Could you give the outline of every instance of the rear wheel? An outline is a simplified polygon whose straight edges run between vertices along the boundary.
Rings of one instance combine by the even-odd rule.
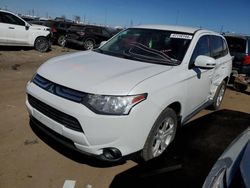
[[[221,86],[218,86],[213,102],[213,103],[210,107],[210,109],[215,110],[219,109],[219,108],[221,104],[225,93],[226,87],[226,83],[225,81],[221,81],[223,82],[219,85]]]
[[[92,50],[95,46],[95,41],[92,39],[86,39],[84,42],[84,49],[88,50]]]
[[[235,90],[242,92],[246,90],[247,90],[248,86],[249,85],[238,83],[239,82],[234,82],[234,86]]]
[[[42,52],[47,52],[50,46],[49,41],[47,38],[43,37],[38,37],[35,41],[34,46],[37,51]]]
[[[177,116],[175,112],[175,111],[170,108],[166,108],[160,115],[154,124],[149,134],[141,154],[143,159],[146,161],[159,156],[163,153],[175,137],[176,132],[177,128]]]
[[[66,43],[66,39],[65,35],[60,35],[58,38],[57,42],[58,44],[59,45],[63,47],[64,47]]]

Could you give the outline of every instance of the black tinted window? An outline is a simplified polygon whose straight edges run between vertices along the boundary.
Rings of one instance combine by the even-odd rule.
[[[69,29],[70,30],[84,30],[84,27],[82,26],[72,25],[74,26],[70,26]]]
[[[102,29],[100,28],[93,28],[93,32],[99,34],[103,33],[102,32]]]
[[[225,37],[227,41],[229,48],[230,52],[233,53],[246,53],[246,40],[242,38],[230,37]]]
[[[102,32],[103,36],[109,37],[111,35],[104,29],[102,29]]]
[[[93,28],[86,28],[85,31],[91,33],[93,33]]]
[[[22,25],[24,26],[25,24],[26,23],[17,17],[11,14],[2,12],[1,14],[0,12],[0,18],[1,16],[0,20],[2,23],[13,24],[18,25]]]
[[[202,36],[197,43],[192,55],[191,60],[191,62],[189,63],[193,64],[196,58],[200,55],[210,56],[209,40],[209,36]]]
[[[216,59],[221,57],[224,56],[224,52],[223,41],[221,37],[217,36],[210,36],[211,43],[211,47],[212,57]]]

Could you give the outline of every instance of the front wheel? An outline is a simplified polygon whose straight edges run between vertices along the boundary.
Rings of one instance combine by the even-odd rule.
[[[225,93],[226,87],[226,83],[225,81],[221,81],[223,82],[219,85],[214,98],[213,103],[210,107],[211,110],[215,110],[219,109],[219,108],[221,104]]]
[[[47,52],[50,46],[49,40],[47,38],[43,37],[38,37],[35,41],[34,46],[37,51],[42,52]]]
[[[146,161],[159,156],[163,153],[175,137],[176,132],[177,128],[177,116],[175,112],[175,111],[170,108],[166,108],[160,115],[157,119],[152,128],[150,133],[149,134],[141,154],[142,158]]]

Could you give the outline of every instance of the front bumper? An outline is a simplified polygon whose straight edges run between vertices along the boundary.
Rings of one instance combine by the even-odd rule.
[[[146,105],[147,101],[144,101],[133,108],[130,114],[126,116],[116,116],[100,115],[96,114],[83,105],[78,103],[73,102],[45,91],[33,83],[27,83],[27,93],[35,98],[52,107],[64,113],[76,118],[79,121],[83,131],[81,132],[73,130],[65,126],[51,118],[45,115],[31,105],[27,98],[26,105],[32,121],[34,120],[36,124],[42,125],[52,131],[56,133],[56,137],[65,138],[70,142],[70,147],[88,155],[95,156],[100,159],[104,160],[103,156],[109,152],[114,152],[117,156],[114,160],[120,159],[120,157],[126,156],[134,153],[142,149],[153,124],[157,116],[157,109],[153,107],[149,107]],[[69,147],[69,144],[65,145]]]
[[[46,126],[33,117],[31,115],[30,117],[30,125],[31,127],[34,126],[46,135],[48,136],[55,141],[70,149],[81,153],[87,156],[96,158],[103,161],[112,162],[116,162],[121,161],[124,157],[122,159],[121,153],[119,153],[119,150],[116,150],[114,154],[114,152],[107,154],[107,151],[106,154],[95,155],[87,152],[85,152],[79,149],[75,146],[73,141],[59,134]],[[106,156],[109,155],[108,157]]]

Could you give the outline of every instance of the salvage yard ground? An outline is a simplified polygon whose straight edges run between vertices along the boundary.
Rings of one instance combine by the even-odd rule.
[[[250,89],[243,93],[237,92],[228,86],[222,106],[220,111],[214,112],[208,110],[204,110],[197,115],[181,132],[182,137],[177,141],[176,145],[178,149],[171,151],[172,147],[168,152],[171,154],[164,159],[153,161],[148,164],[139,165],[135,162],[130,160],[125,163],[114,166],[109,166],[70,151],[63,148],[55,144],[34,129],[30,128],[28,114],[25,107],[25,86],[40,65],[48,59],[59,55],[71,53],[77,51],[71,49],[52,46],[52,51],[45,53],[40,53],[34,50],[27,48],[0,48],[0,162],[1,166],[0,171],[0,187],[3,188],[62,188],[66,180],[72,180],[76,181],[76,187],[82,188],[89,184],[94,188],[119,187],[160,187],[160,183],[169,182],[163,187],[191,187],[200,187],[206,174],[214,161],[231,140],[240,132],[250,125]],[[168,172],[168,168],[163,168],[174,162],[183,170],[177,170],[172,173]],[[178,182],[174,182],[174,177],[178,177]],[[200,163],[195,163],[195,160],[200,161]],[[213,144],[208,142],[212,140]],[[202,147],[203,151],[198,149]],[[185,143],[184,147],[181,143]],[[170,155],[172,159],[168,159]],[[199,165],[203,163],[205,166]]]

